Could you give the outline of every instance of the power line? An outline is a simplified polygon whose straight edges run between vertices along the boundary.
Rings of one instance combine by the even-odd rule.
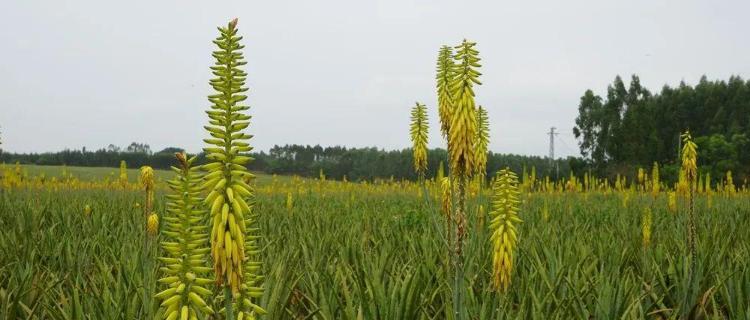
[[[559,136],[559,141],[562,142],[563,146],[565,147],[567,151],[571,152],[573,154],[577,153],[576,152],[575,150],[568,145],[565,141],[565,140],[560,137]]]

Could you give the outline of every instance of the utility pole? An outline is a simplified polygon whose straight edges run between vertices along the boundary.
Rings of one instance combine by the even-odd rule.
[[[554,136],[559,134],[555,132],[556,128],[556,127],[553,126],[548,133],[549,135],[549,151],[550,165],[551,171],[554,165],[555,174],[555,178],[556,180],[559,176],[559,168],[556,163],[555,161],[554,148]]]

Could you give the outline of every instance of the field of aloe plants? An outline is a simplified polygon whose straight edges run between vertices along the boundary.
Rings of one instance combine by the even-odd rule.
[[[521,319],[596,319],[689,318],[693,317],[742,319],[750,317],[750,243],[747,194],[703,193],[697,199],[698,256],[695,277],[687,277],[684,204],[680,197],[672,208],[666,192],[656,195],[626,189],[569,191],[561,189],[548,191],[522,191],[519,214],[524,222],[518,225],[519,240],[511,284],[507,290],[499,293],[492,285],[492,257],[486,218],[477,214],[489,205],[487,196],[470,195],[465,257],[465,312],[474,319],[516,318]],[[443,319],[452,317],[448,248],[443,244],[439,186],[428,180],[425,194],[419,184],[385,181],[370,184],[264,176],[256,188],[260,230],[265,291],[258,300],[267,312],[263,319]],[[123,187],[119,182],[99,180],[86,184],[74,177],[56,177],[57,182],[39,182],[32,173],[14,186],[5,185],[0,198],[0,319],[151,319],[157,316],[160,302],[152,297],[158,292],[159,267],[157,245],[163,235],[149,237],[145,231],[142,207],[145,195],[140,184],[132,182]],[[162,211],[165,206],[165,186],[157,182],[154,210]],[[650,240],[644,244],[644,216],[650,210]],[[218,297],[207,301],[216,311],[221,308]]]

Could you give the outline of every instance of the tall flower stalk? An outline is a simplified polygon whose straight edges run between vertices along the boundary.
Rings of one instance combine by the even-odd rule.
[[[451,148],[449,136],[453,109],[452,86],[454,80],[455,64],[452,47],[445,45],[440,48],[438,55],[436,73],[436,82],[439,118],[441,134],[447,140],[448,160],[448,175],[445,181],[441,178],[437,180],[441,185],[442,189],[443,203],[448,203],[452,205],[455,201],[453,201],[454,193],[453,173],[451,168],[450,149]],[[446,233],[445,235],[446,243],[449,249],[449,260],[452,260],[453,252],[452,233],[452,212],[453,208],[449,207],[446,216]],[[443,169],[441,161],[441,169]]]
[[[697,174],[697,145],[693,142],[689,130],[682,135],[683,142],[683,146],[681,154],[682,166],[686,181],[688,202],[687,227],[687,244],[689,252],[690,268],[690,274],[693,275],[695,270],[695,261],[697,257],[696,240],[697,235],[695,221],[694,205],[695,185]]]
[[[213,284],[214,280],[206,278],[212,269],[206,265],[209,251],[208,242],[207,227],[201,224],[205,211],[201,205],[200,175],[192,165],[196,158],[188,159],[184,153],[177,153],[176,157],[180,165],[171,169],[178,175],[172,180],[168,181],[170,192],[164,217],[164,236],[168,237],[161,244],[166,255],[160,258],[163,276],[158,282],[168,287],[154,296],[161,300],[163,309],[162,319],[195,319],[201,314],[213,314],[214,312],[205,301],[213,292],[206,287]]]
[[[424,105],[417,102],[411,111],[411,117],[410,134],[413,145],[413,163],[416,174],[417,173],[420,182],[424,182],[425,173],[427,169],[427,156],[428,122],[426,109]]]
[[[455,59],[457,63],[454,67],[454,75],[451,85],[451,95],[453,106],[448,137],[448,145],[451,175],[457,180],[457,200],[454,218],[455,230],[454,266],[455,270],[454,287],[454,308],[455,318],[459,319],[463,318],[463,261],[462,250],[466,229],[466,189],[468,180],[476,171],[476,164],[475,148],[477,137],[477,120],[473,86],[480,83],[478,79],[479,73],[476,69],[480,67],[479,63],[478,51],[474,49],[475,43],[464,40],[462,44],[456,47]]]
[[[248,90],[245,86],[246,74],[241,68],[245,63],[241,50],[245,47],[240,44],[242,37],[237,35],[237,18],[224,27],[219,27],[219,36],[213,43],[219,48],[212,53],[217,62],[211,68],[214,78],[209,81],[216,93],[207,97],[212,105],[208,111],[209,125],[205,127],[211,137],[203,141],[209,145],[203,149],[209,162],[203,166],[205,172],[203,188],[209,192],[203,202],[210,208],[211,224],[211,255],[213,259],[217,286],[224,287],[225,303],[225,312],[228,320],[234,319],[236,308],[241,317],[253,318],[255,313],[265,312],[249,298],[259,296],[260,266],[258,259],[259,251],[256,245],[257,237],[257,229],[250,226],[256,220],[251,210],[253,193],[250,185],[244,181],[254,177],[245,167],[252,159],[248,154],[252,149],[248,141],[252,136],[243,132],[249,125],[251,117],[243,112],[250,108],[242,103],[248,97],[242,93]],[[237,305],[232,304],[237,299]]]

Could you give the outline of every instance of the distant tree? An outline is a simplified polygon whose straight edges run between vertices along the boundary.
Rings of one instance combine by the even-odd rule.
[[[176,147],[167,147],[156,153],[158,154],[168,154],[172,156],[176,153],[180,153],[185,151],[184,149]]]
[[[573,129],[574,136],[580,140],[579,144],[582,156],[591,158],[594,162],[603,163],[605,159],[604,147],[599,143],[601,133],[603,129],[602,118],[603,114],[602,105],[602,98],[594,94],[591,90],[587,90],[580,100],[579,107],[579,114],[575,121],[576,125]]]
[[[632,174],[634,168],[648,166],[655,162],[666,165],[667,177],[672,173],[669,165],[678,163],[680,132],[689,129],[700,149],[701,155],[700,160],[701,170],[709,170],[715,176],[724,175],[726,170],[731,170],[741,178],[747,178],[750,171],[750,152],[746,151],[750,143],[750,116],[750,81],[745,81],[737,76],[730,77],[728,81],[709,81],[704,75],[696,86],[690,86],[683,82],[676,87],[664,86],[660,92],[653,94],[642,86],[638,77],[633,75],[627,87],[619,76],[608,86],[606,97],[602,98],[590,90],[585,91],[579,102],[579,113],[573,131],[579,142],[581,154],[590,160],[590,165],[601,174]]]
[[[287,145],[272,147],[269,153],[259,152],[251,154],[256,159],[247,167],[252,171],[286,175],[297,175],[318,178],[321,168],[329,179],[341,180],[345,176],[352,181],[396,178],[398,180],[405,179],[416,180],[417,176],[412,169],[412,153],[410,149],[386,151],[375,148],[318,147],[299,145]],[[20,154],[8,153],[0,154],[0,162],[32,164],[109,167],[118,168],[121,161],[127,162],[128,166],[135,168],[148,165],[156,169],[167,169],[174,164],[174,156],[171,152],[182,148],[166,148],[154,154],[131,152],[114,152],[105,147],[94,152],[83,152],[79,150],[66,150],[54,153],[32,154]],[[550,165],[549,161],[543,157],[502,154],[488,152],[487,167],[488,176],[494,176],[495,171],[509,166],[514,172],[522,172],[524,165],[528,168],[534,167],[539,172],[547,172]],[[447,158],[447,151],[443,149],[427,149],[428,169],[425,173],[427,178],[435,177],[441,160]],[[586,162],[578,158],[556,160],[561,172],[583,173]],[[205,154],[198,154],[196,163],[205,163]],[[319,152],[319,161],[313,161],[315,152]]]
[[[105,149],[109,152],[121,152],[121,148],[120,147],[113,144],[109,144],[107,148]]]
[[[133,153],[141,153],[150,154],[152,153],[149,145],[144,143],[141,143],[133,142],[126,148],[126,152]]]

